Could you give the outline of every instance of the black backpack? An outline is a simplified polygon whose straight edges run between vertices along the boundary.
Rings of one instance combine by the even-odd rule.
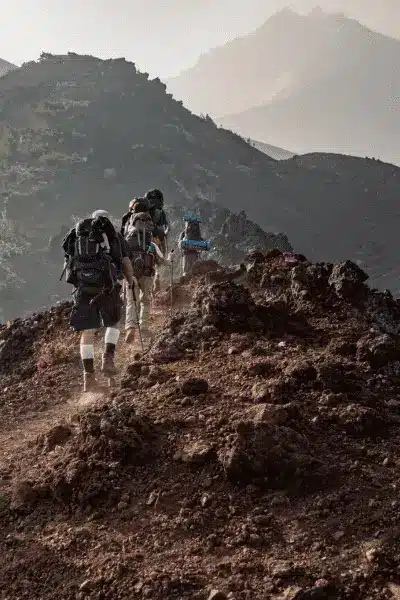
[[[153,239],[156,238],[158,238],[161,242],[165,240],[166,236],[164,228],[160,227],[155,227],[153,230]]]
[[[185,235],[186,239],[196,241],[201,241],[201,236],[200,223],[196,221],[190,221],[187,223]]]
[[[163,210],[155,207],[152,207],[149,211],[153,221],[155,227],[160,227],[160,223],[162,222],[163,212]]]
[[[117,280],[117,269],[110,254],[110,246],[116,238],[116,232],[111,222],[105,217],[101,216],[94,219],[90,218],[80,221],[72,231],[68,234],[63,243],[63,248],[68,260],[66,272],[66,281],[81,289],[90,292],[105,288],[110,289],[114,286]]]
[[[163,194],[160,190],[156,189],[155,189],[148,191],[145,196],[149,203],[151,208],[162,210],[164,205],[164,198]]]

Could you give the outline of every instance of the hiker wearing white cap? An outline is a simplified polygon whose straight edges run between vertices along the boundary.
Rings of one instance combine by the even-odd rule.
[[[83,368],[84,382],[84,391],[95,391],[99,386],[95,376],[94,359],[94,333],[102,326],[106,328],[104,350],[101,371],[110,379],[117,373],[114,361],[116,346],[120,336],[119,323],[122,314],[121,287],[120,279],[124,276],[128,286],[133,286],[134,282],[132,266],[129,256],[129,249],[123,237],[115,230],[105,210],[95,210],[90,218],[83,219],[67,235],[62,244],[66,261],[66,280],[74,286],[74,305],[71,315],[71,326],[77,331],[81,332],[80,350]]]

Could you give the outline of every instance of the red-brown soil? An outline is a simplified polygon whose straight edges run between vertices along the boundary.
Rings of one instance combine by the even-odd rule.
[[[108,600],[157,599],[240,600],[295,599],[381,600],[400,597],[399,435],[400,431],[400,304],[388,295],[367,289],[364,275],[353,263],[312,265],[298,256],[296,262],[277,253],[250,256],[241,286],[219,276],[213,284],[203,273],[177,290],[177,302],[188,296],[192,302],[169,318],[156,313],[153,323],[154,342],[148,351],[136,358],[121,340],[119,358],[121,376],[116,389],[85,397],[81,391],[77,336],[68,329],[68,304],[16,323],[0,334],[1,441],[0,466],[0,598],[11,600]]]

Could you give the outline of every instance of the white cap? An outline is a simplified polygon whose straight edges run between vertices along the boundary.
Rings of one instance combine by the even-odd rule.
[[[102,210],[97,210],[92,213],[92,218],[94,219],[98,217],[103,216],[108,217],[109,214],[108,211]]]

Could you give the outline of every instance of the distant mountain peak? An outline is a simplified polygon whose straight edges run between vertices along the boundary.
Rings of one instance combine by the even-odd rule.
[[[385,287],[398,286],[400,271],[397,253],[400,218],[398,207],[400,169],[381,163],[332,155],[313,155],[277,161],[263,155],[237,135],[217,127],[211,119],[197,117],[172,98],[160,81],[139,72],[133,64],[121,59],[107,60],[70,54],[57,56],[44,53],[39,61],[29,63],[0,79],[1,143],[2,159],[0,166],[3,204],[9,220],[18,224],[16,231],[25,231],[27,236],[17,247],[12,238],[9,246],[18,249],[18,256],[10,259],[19,287],[0,291],[0,305],[5,312],[24,311],[49,302],[49,297],[63,293],[58,282],[59,252],[51,266],[49,253],[44,251],[50,237],[79,218],[101,206],[108,207],[115,218],[125,212],[131,197],[155,186],[164,191],[171,223],[171,245],[179,234],[184,213],[199,214],[203,222],[206,239],[217,238],[227,223],[239,222],[233,242],[220,246],[229,260],[241,260],[243,231],[249,227],[248,220],[235,216],[245,209],[248,218],[257,223],[267,232],[285,231],[293,247],[311,258],[335,260],[350,257],[361,261],[377,283]],[[235,79],[225,96],[236,91],[238,81],[245,73],[241,63],[234,65],[230,73]],[[291,125],[285,113],[277,128],[279,135],[301,125],[300,119]],[[284,151],[252,142],[270,154]],[[265,238],[276,244],[285,239],[269,235]],[[308,115],[315,119],[318,113],[312,105]],[[271,127],[267,135],[258,138],[271,142]],[[207,87],[209,97],[220,90]],[[331,100],[334,107],[340,99],[337,93]],[[251,246],[258,230],[252,227]],[[266,58],[264,53],[259,64],[263,67]]]
[[[6,74],[8,72],[17,68],[17,66],[11,63],[0,58],[0,76],[2,76]]]
[[[254,33],[260,32],[266,27],[273,25],[278,25],[290,23],[291,22],[298,23],[305,19],[305,15],[298,12],[288,7],[286,7],[271,15]]]
[[[207,58],[168,83],[168,89],[194,112],[208,114],[221,125],[238,133],[245,138],[260,139],[275,146],[292,149],[297,153],[332,150],[347,154],[374,156],[400,165],[400,153],[398,147],[400,111],[397,99],[400,94],[400,41],[368,28],[355,19],[340,13],[329,13],[317,7],[310,11],[299,14],[288,7],[270,17],[260,28],[248,35],[236,39],[208,54]]]

